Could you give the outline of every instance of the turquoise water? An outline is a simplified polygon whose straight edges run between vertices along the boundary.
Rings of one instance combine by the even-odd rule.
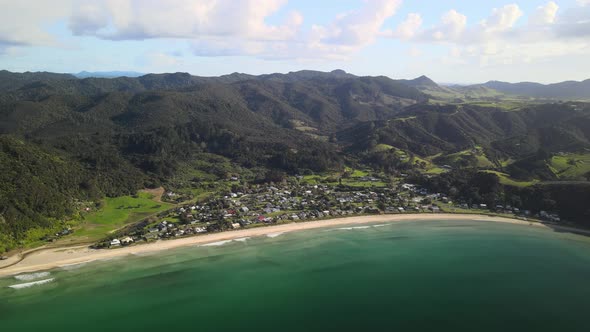
[[[126,258],[58,269],[42,275],[0,279],[0,331],[257,331],[408,331],[412,330],[445,331],[589,331],[588,310],[590,306],[590,238],[524,226],[473,221],[427,221],[397,223],[348,229],[322,229],[284,234],[273,238],[260,237],[213,246],[184,248],[148,256]],[[7,286],[46,279],[54,279],[47,283],[13,290]]]

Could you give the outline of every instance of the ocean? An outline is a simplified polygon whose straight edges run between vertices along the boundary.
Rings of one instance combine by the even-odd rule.
[[[229,241],[78,265],[0,279],[0,331],[268,331],[589,331],[588,310],[590,306],[590,238],[533,227],[489,222],[442,220],[438,221],[402,222],[320,229]]]

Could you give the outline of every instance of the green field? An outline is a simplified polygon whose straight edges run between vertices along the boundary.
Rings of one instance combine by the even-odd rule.
[[[394,149],[394,147],[390,145],[386,144],[379,144],[373,148],[372,151],[375,152],[383,152],[388,151],[392,149]]]
[[[427,170],[426,171],[427,174],[437,175],[438,174],[444,173],[446,170],[442,168],[436,167],[432,167],[434,168],[430,168]]]
[[[126,225],[171,208],[175,205],[167,203],[155,201],[151,194],[140,192],[136,197],[128,196],[109,198],[104,198],[101,208],[97,211],[87,214],[84,219],[79,228],[75,230],[73,240],[92,240],[100,238],[109,233]]]
[[[373,182],[369,181],[361,181],[360,178],[365,177],[371,174],[367,171],[355,169],[347,168],[346,167],[345,171],[348,175],[343,177],[344,173],[339,173],[315,175],[307,175],[303,177],[302,181],[303,183],[313,185],[318,184],[322,184],[334,186],[339,184],[339,180],[341,177],[341,184],[347,186],[363,188],[380,187],[384,187],[388,184],[382,181],[377,181]]]
[[[476,146],[475,148],[469,149],[446,155],[437,157],[434,161],[438,164],[447,164],[451,165],[455,167],[462,166],[474,166],[480,168],[489,168],[495,166],[487,157],[482,147]]]
[[[393,150],[395,152],[396,156],[400,158],[400,160],[405,161],[408,163],[411,162],[419,167],[424,171],[429,174],[439,174],[444,172],[445,170],[438,167],[431,161],[433,157],[426,158],[422,158],[416,155],[412,155],[409,153],[403,150],[390,145],[384,144],[379,144],[373,148],[372,152],[384,152]],[[422,166],[418,165],[424,165]]]
[[[508,174],[496,171],[488,170],[482,171],[485,172],[498,175],[501,184],[510,186],[523,187],[531,186],[536,184],[539,183],[539,180],[525,181],[520,181],[510,178]]]
[[[577,179],[584,178],[586,174],[590,172],[590,152],[585,154],[565,154],[554,156],[550,159],[549,165],[553,172],[561,179]]]

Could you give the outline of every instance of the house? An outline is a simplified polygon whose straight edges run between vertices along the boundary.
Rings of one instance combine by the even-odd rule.
[[[207,232],[207,229],[204,227],[195,227],[194,230],[195,233],[203,233]]]
[[[131,237],[127,236],[128,237],[125,237],[120,240],[120,244],[125,245],[127,245],[133,243],[134,241]]]

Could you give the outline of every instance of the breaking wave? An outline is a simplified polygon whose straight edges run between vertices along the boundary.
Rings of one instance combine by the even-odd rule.
[[[363,229],[367,229],[372,227],[370,226],[356,226],[354,227],[347,227],[337,228],[340,230],[350,230]]]
[[[215,242],[204,244],[200,245],[202,246],[220,246],[224,245],[233,241],[234,240],[224,240],[222,241]]]
[[[50,279],[46,279],[32,282],[20,284],[16,284],[14,285],[8,286],[9,288],[18,289],[22,289],[27,288],[38,285],[46,284],[51,282],[54,281],[54,278],[48,278]]]
[[[48,272],[36,272],[38,273],[23,274],[14,276],[15,279],[21,281],[31,281],[37,279],[45,278],[49,276],[52,273]]]

